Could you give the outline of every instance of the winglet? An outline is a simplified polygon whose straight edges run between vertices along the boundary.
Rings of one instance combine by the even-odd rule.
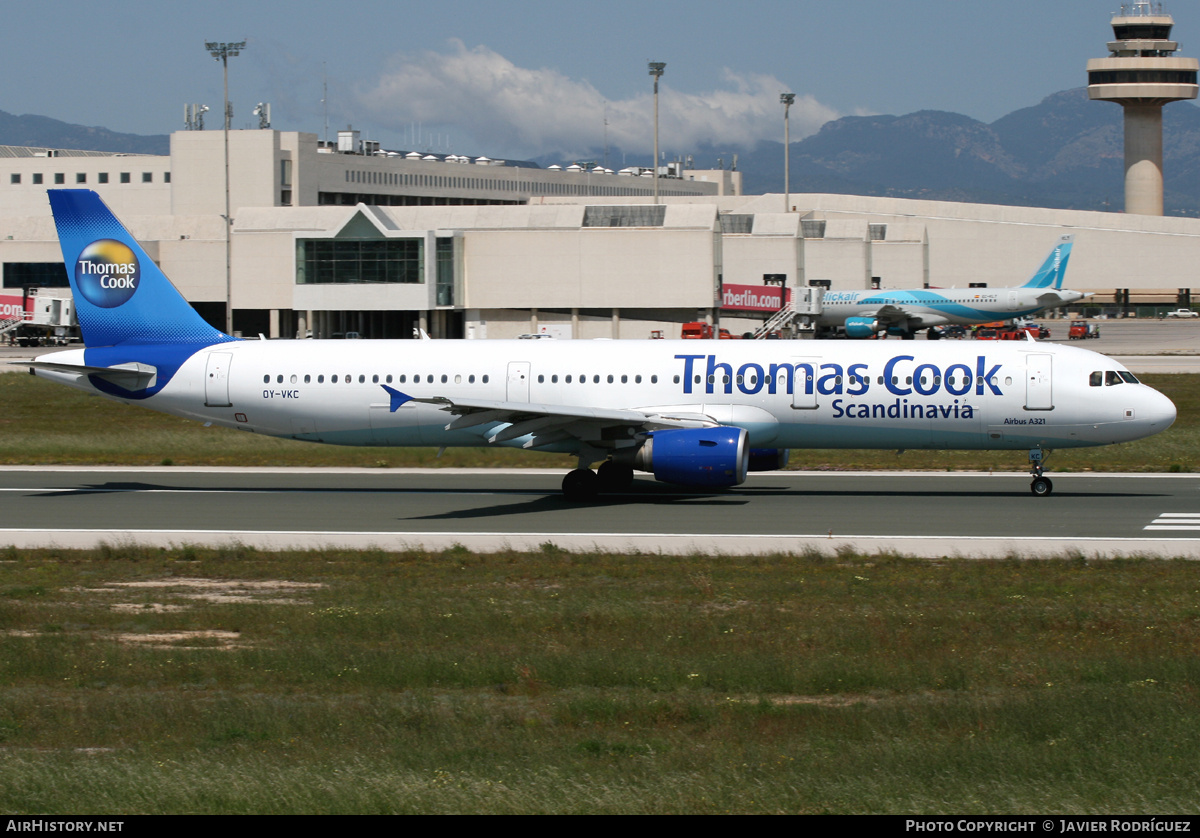
[[[394,412],[400,407],[406,403],[413,400],[413,398],[387,385],[381,385],[388,394],[390,398],[389,412]]]

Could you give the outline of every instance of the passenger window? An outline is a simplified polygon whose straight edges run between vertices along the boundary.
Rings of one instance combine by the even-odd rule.
[[[454,383],[457,384],[461,384],[462,378],[460,374],[456,374],[454,379]]]
[[[397,382],[402,384],[406,383],[406,375],[402,374],[400,374]]]
[[[607,383],[611,384],[614,383],[614,378],[611,374],[607,376]]]
[[[540,374],[539,374],[537,379],[539,384],[545,383],[544,382],[544,375]]]
[[[293,374],[290,377],[290,383],[295,384],[296,384],[298,380],[297,375]]]
[[[642,376],[640,375],[636,375],[635,378],[635,383],[639,384],[642,383]]]
[[[308,384],[309,383],[311,382],[311,375],[307,374],[304,377],[304,383]]]
[[[475,383],[475,376],[476,375],[472,374],[468,376],[468,383],[473,384]]]
[[[626,375],[622,375],[621,378],[621,383],[625,385],[628,381],[628,376]]]
[[[336,374],[331,377],[331,382],[334,383],[338,383],[339,378]]]
[[[324,375],[322,374],[318,375],[317,382],[318,383],[324,383]]]
[[[385,379],[386,383],[391,384],[393,379],[391,374],[388,374]]]
[[[600,376],[598,375],[593,375],[593,383],[597,384],[600,383]]]
[[[658,380],[656,375],[651,375],[651,383],[656,384]],[[675,375],[675,383],[679,383],[679,377]]]
[[[489,376],[486,374],[482,376],[482,383],[487,384],[489,381]]]
[[[565,383],[569,384],[572,383],[572,376],[569,374],[565,376]]]
[[[427,383],[431,384],[434,383],[434,377],[432,374],[428,375],[427,376]]]
[[[558,383],[558,378],[557,374],[553,374],[551,377],[551,383],[556,384]]]
[[[376,374],[372,376],[372,383],[377,384],[379,383],[379,376]]]
[[[265,384],[270,382],[270,378],[269,374],[265,375],[263,380]]]
[[[282,384],[283,382],[283,378],[282,374],[281,374],[277,376],[277,383]]]
[[[358,380],[360,384],[365,382],[365,375],[361,374],[360,373]]]

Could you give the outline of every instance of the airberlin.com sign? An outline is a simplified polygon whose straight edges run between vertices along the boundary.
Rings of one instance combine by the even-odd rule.
[[[6,321],[25,317],[26,312],[25,304],[22,296],[16,296],[0,295],[0,321]]]
[[[723,293],[722,310],[741,310],[767,312],[778,311],[781,307],[781,289],[776,286],[759,286],[728,284],[724,284],[722,288]],[[786,296],[790,300],[791,292],[789,288]]]

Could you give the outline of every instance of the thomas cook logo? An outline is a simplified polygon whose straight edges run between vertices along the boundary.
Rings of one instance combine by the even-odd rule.
[[[128,301],[137,290],[140,278],[140,266],[134,252],[122,242],[110,239],[100,239],[88,245],[79,256],[75,269],[76,285],[82,295],[91,303],[102,308],[114,308]]]

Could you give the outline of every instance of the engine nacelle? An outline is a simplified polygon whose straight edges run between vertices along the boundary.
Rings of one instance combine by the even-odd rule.
[[[861,317],[850,317],[845,320],[844,329],[845,333],[848,338],[860,339],[872,337],[881,327],[877,320],[873,318]]]
[[[633,467],[643,471],[652,472],[656,480],[680,485],[704,487],[723,487],[737,485],[745,481],[748,472],[750,452],[747,433],[744,429],[725,426],[719,426],[712,428],[666,430],[654,431],[633,457]]]
[[[780,470],[786,467],[789,461],[790,455],[790,449],[751,449],[749,461],[749,472],[763,472]]]

